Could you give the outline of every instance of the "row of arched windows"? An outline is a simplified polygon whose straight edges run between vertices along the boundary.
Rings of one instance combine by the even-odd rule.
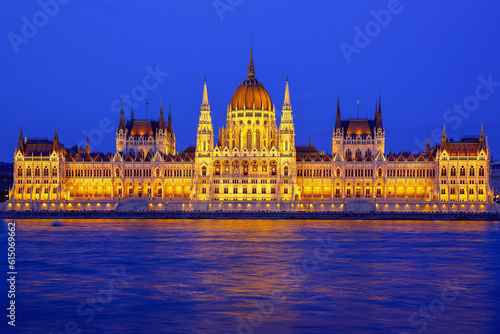
[[[27,166],[26,169],[25,174],[27,177],[31,177],[33,175],[31,166]],[[44,177],[48,177],[50,175],[48,166],[44,166],[43,169],[43,175]],[[34,176],[41,176],[41,170],[39,166],[35,166],[34,172]],[[51,177],[57,177],[58,175],[57,167],[53,166],[51,175],[53,176]],[[17,176],[22,178],[23,174],[23,167],[19,166],[17,172]]]
[[[465,166],[463,165],[462,165],[459,170],[459,174],[461,177],[465,177],[467,175]],[[457,175],[457,171],[455,167],[456,166],[451,166],[451,167],[449,172],[450,176],[455,176]],[[474,166],[470,166],[468,174],[471,178],[475,176],[475,170]],[[446,166],[443,166],[441,170],[441,175],[442,177],[446,177],[448,173]],[[484,176],[484,167],[481,165],[478,172],[478,176]]]

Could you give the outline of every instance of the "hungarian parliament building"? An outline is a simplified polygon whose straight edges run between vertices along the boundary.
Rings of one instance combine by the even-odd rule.
[[[386,137],[380,98],[372,119],[342,119],[339,101],[332,131],[331,154],[320,152],[312,145],[296,146],[292,107],[287,79],[279,126],[276,121],[276,110],[266,88],[256,79],[252,51],[247,78],[236,89],[228,106],[225,126],[214,136],[206,79],[204,84],[195,146],[178,152],[170,111],[166,122],[162,105],[158,120],[136,119],[133,112],[127,121],[122,105],[116,137],[116,152],[105,154],[92,151],[87,141],[87,147],[65,147],[60,143],[56,129],[52,140],[25,137],[21,130],[14,158],[14,183],[9,195],[7,210],[96,211],[276,211],[280,212],[303,211],[370,212],[397,211],[420,212],[486,212],[494,209],[490,179],[490,149],[482,128],[478,137],[461,138],[459,142],[447,137],[444,128],[440,145],[430,146],[428,140],[425,151],[413,154],[409,152],[389,153],[384,150]]]

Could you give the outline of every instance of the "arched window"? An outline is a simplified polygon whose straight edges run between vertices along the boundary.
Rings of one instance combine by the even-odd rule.
[[[22,177],[23,175],[22,167],[20,165],[18,168],[18,172],[17,176]]]
[[[480,166],[479,171],[479,176],[484,176],[484,170],[483,166]]]
[[[252,172],[258,172],[258,165],[257,161],[253,161],[252,164]]]
[[[235,174],[239,173],[239,163],[236,159],[233,163],[233,171],[231,171]]]
[[[469,172],[469,176],[473,177],[474,175],[475,177],[475,171],[473,166],[471,166]]]
[[[257,150],[260,150],[260,131],[256,131],[256,145],[255,145]]]
[[[450,172],[450,176],[456,176],[456,170],[455,166],[452,166]]]
[[[252,135],[250,129],[247,133],[247,149],[250,150],[252,149]]]
[[[336,177],[341,177],[341,170],[342,169],[338,168],[336,170]]]
[[[264,161],[262,165],[262,171],[263,173],[267,173],[267,169],[268,170],[266,162]]]
[[[460,168],[460,176],[465,176],[466,174],[465,168],[466,167],[462,166]]]
[[[220,176],[221,174],[221,168],[220,163],[219,161],[215,161],[214,164],[214,175]]]
[[[117,168],[115,170],[115,177],[120,177],[120,170],[121,169]]]
[[[40,170],[39,166],[36,166],[35,169],[35,176],[40,176]]]
[[[356,151],[356,159],[359,155],[360,156],[362,157],[362,153],[360,149],[358,148]]]
[[[248,164],[248,160],[247,162],[246,160],[242,162],[243,175],[246,176],[248,176],[249,169]]]
[[[352,153],[350,149],[347,149],[345,155],[345,157],[346,159],[352,156]]]
[[[207,149],[206,140],[204,140],[203,143],[203,151],[206,151]],[[232,142],[234,143],[234,141]],[[234,144],[232,145],[234,146]]]
[[[49,176],[49,170],[47,166],[44,167],[43,176]]]
[[[157,168],[155,170],[155,177],[158,177],[156,178],[160,177],[160,170],[161,169]]]
[[[52,177],[57,177],[57,170],[56,166],[53,166],[52,173]]]
[[[447,167],[443,166],[441,172],[441,176],[446,176],[447,174],[446,168]]]
[[[284,168],[284,176],[288,176],[289,174],[289,168],[290,167],[286,166]]]
[[[207,168],[208,167],[204,166],[202,168],[202,176],[206,176],[207,174]]]
[[[381,176],[382,178],[383,172],[382,168],[379,168],[378,171],[378,175],[379,179]]]
[[[276,161],[271,161],[270,165],[271,171],[271,175],[274,176],[278,173],[277,172]]]
[[[371,156],[372,154],[372,153],[370,149],[367,149],[366,152],[366,156]]]

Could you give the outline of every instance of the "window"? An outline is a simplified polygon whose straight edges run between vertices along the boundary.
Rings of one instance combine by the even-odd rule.
[[[57,168],[54,166],[52,170],[52,177],[57,177]]]
[[[452,166],[450,172],[450,176],[456,176],[456,170],[455,166]]]
[[[243,194],[247,194],[247,189],[245,186],[243,189]]]
[[[484,170],[483,166],[480,166],[479,171],[479,176],[484,176]]]
[[[289,174],[289,168],[290,167],[286,166],[284,168],[284,176],[288,176]]]
[[[261,190],[262,194],[266,194],[266,189],[264,186]]]
[[[224,189],[224,194],[228,194],[228,189],[226,186]]]
[[[383,173],[382,168],[379,168],[378,171],[378,176],[379,178],[382,177]]]
[[[474,189],[473,188],[469,188],[469,195],[474,195]]]
[[[474,177],[475,175],[475,171],[473,166],[471,166],[469,172],[469,176]]]
[[[460,175],[461,177],[465,176],[466,172],[465,171],[465,167],[463,166],[461,166],[460,171]]]
[[[341,169],[339,168],[337,168],[336,173],[336,177],[341,177]]]
[[[35,176],[40,176],[40,169],[37,165],[35,168]]]
[[[233,193],[236,194],[238,193],[238,188],[236,187],[233,188]]]
[[[206,166],[203,166],[202,169],[202,176],[206,176],[207,174],[207,170]]]
[[[254,187],[252,189],[252,194],[256,194],[257,193],[257,189],[258,188]]]
[[[460,188],[460,195],[464,195],[465,193],[465,192],[464,188]]]
[[[23,174],[22,167],[20,167],[18,168],[18,172],[17,176],[22,177]]]
[[[483,188],[479,188],[478,193],[479,195],[483,195],[484,193],[484,192]]]
[[[446,188],[442,187],[444,188],[441,188],[441,194],[444,195],[446,194]]]
[[[444,166],[443,165],[441,172],[441,176],[444,177],[447,175],[446,167]]]
[[[217,187],[214,188],[214,193],[217,194],[219,194],[219,188]]]
[[[204,186],[202,189],[202,194],[206,194],[207,192],[207,190]]]

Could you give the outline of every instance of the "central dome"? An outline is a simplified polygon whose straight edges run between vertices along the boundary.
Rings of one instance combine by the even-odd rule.
[[[253,61],[253,51],[251,51],[250,62],[248,70],[248,78],[242,83],[240,85],[235,92],[232,97],[230,105],[230,110],[254,110],[272,111],[273,107],[271,99],[267,91],[259,81],[255,77],[255,71]]]

